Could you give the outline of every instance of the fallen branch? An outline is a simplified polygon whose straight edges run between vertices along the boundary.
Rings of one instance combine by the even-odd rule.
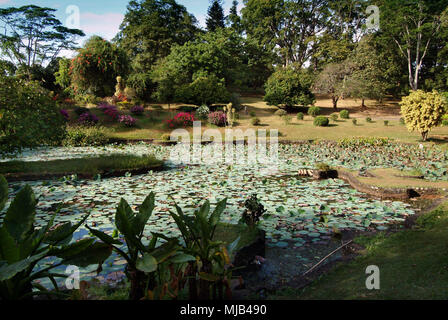
[[[329,254],[321,260],[319,262],[306,272],[302,275],[304,276],[306,275],[315,269],[320,265],[326,260],[333,255],[345,247],[353,242],[353,240],[351,240],[349,241],[338,248]]]

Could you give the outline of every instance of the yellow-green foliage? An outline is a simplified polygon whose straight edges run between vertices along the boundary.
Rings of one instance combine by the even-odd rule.
[[[442,95],[436,91],[430,92],[425,92],[421,90],[417,90],[412,92],[410,95],[402,99],[401,106],[401,112],[404,118],[407,127],[409,131],[416,131],[422,134],[423,140],[426,140],[431,129],[440,125],[442,121],[442,117],[446,111],[446,102]]]

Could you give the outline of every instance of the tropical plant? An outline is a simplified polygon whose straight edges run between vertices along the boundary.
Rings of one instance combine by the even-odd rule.
[[[262,203],[260,203],[256,194],[255,194],[245,201],[245,210],[243,213],[241,221],[251,227],[254,227],[259,221],[263,214],[267,211],[264,207]]]
[[[153,233],[150,243],[146,246],[142,241],[145,227],[154,210],[155,200],[155,194],[151,193],[144,201],[140,207],[138,213],[134,212],[125,199],[122,199],[116,210],[115,219],[116,228],[124,238],[125,248],[121,241],[101,231],[88,227],[91,233],[103,242],[108,245],[127,262],[126,273],[131,285],[129,298],[132,300],[139,300],[143,298],[147,295],[148,290],[153,291],[157,286],[156,272],[161,264],[174,257],[177,257],[177,261],[194,260],[191,256],[178,255],[178,239],[169,239],[162,235]],[[159,238],[167,241],[163,245],[157,246]]]
[[[187,273],[189,286],[189,293],[191,301],[198,299],[205,300],[214,299],[218,298],[222,299],[225,291],[227,292],[227,299],[231,293],[230,284],[232,271],[231,264],[231,255],[238,245],[239,238],[226,248],[223,243],[214,240],[215,231],[220,221],[220,218],[226,207],[227,203],[227,198],[218,202],[214,210],[210,215],[210,203],[208,200],[198,209],[194,212],[193,216],[186,215],[179,206],[175,204],[176,212],[169,211],[181,232],[184,243],[183,251],[186,254],[196,257],[196,261],[190,261]],[[199,289],[198,287],[196,279],[199,279]]]
[[[409,96],[403,98],[400,104],[401,106],[401,113],[405,120],[406,125],[409,131],[417,131],[422,135],[423,141],[427,140],[429,132],[435,127],[439,126],[441,124],[443,115],[446,113],[446,99],[436,91],[430,92],[425,92],[421,90],[411,92]]]
[[[27,185],[19,191],[7,210],[0,228],[0,297],[4,300],[15,300],[30,299],[34,296],[44,294],[48,296],[55,295],[64,296],[60,291],[56,279],[67,277],[66,275],[52,273],[51,270],[62,265],[75,265],[81,267],[86,267],[93,264],[102,264],[109,256],[111,252],[110,247],[99,243],[94,243],[94,239],[89,238],[71,243],[73,234],[85,221],[89,215],[84,216],[75,226],[68,222],[52,227],[57,214],[53,215],[45,228],[35,229],[35,220],[37,200],[31,187]],[[8,184],[4,177],[0,175],[0,211],[4,209],[8,196]],[[52,292],[34,281],[43,278],[49,278],[57,291]],[[37,264],[48,257],[55,257],[61,259],[57,262],[43,267],[39,270],[35,269]]]

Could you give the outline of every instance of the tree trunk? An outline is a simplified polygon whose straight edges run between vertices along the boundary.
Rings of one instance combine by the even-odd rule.
[[[362,109],[366,109],[365,101],[364,97],[362,100],[362,107],[361,105]]]
[[[332,97],[333,108],[336,109],[337,109],[338,102],[339,98],[335,96]]]

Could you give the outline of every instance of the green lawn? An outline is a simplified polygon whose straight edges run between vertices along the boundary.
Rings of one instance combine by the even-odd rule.
[[[280,133],[280,140],[337,140],[354,137],[387,137],[401,142],[412,143],[421,143],[421,136],[417,133],[410,133],[404,125],[400,124],[400,110],[396,101],[385,102],[382,106],[369,100],[367,109],[362,111],[359,107],[359,101],[348,99],[341,102],[338,110],[334,110],[331,106],[331,101],[321,96],[315,104],[320,107],[323,115],[329,116],[333,113],[338,113],[344,109],[349,110],[352,118],[357,120],[357,125],[352,124],[352,119],[330,121],[330,127],[321,128],[313,126],[313,118],[306,115],[304,120],[300,121],[296,119],[298,111],[290,112],[293,119],[291,123],[287,124],[279,117],[273,114],[278,108],[266,104],[261,97],[242,97],[242,104],[247,107],[247,113],[243,110],[239,112],[239,117],[235,128],[245,130],[249,128],[256,129],[278,129]],[[135,117],[138,125],[134,128],[126,128],[119,124],[111,122],[96,108],[91,109],[93,113],[97,114],[104,126],[114,128],[111,138],[132,140],[151,139],[160,140],[163,135],[171,132],[164,121],[174,116],[179,105],[171,105],[169,110],[167,105],[163,105],[163,109],[148,106],[144,115]],[[448,148],[448,127],[438,127],[431,132],[429,143],[439,143],[444,148]],[[254,112],[261,121],[261,126],[256,127],[251,124],[250,112]],[[212,127],[204,123],[203,131]],[[367,117],[373,118],[372,124],[366,121]],[[389,121],[389,125],[385,127],[384,120]],[[225,128],[217,128],[224,133]],[[123,113],[128,113],[122,110]]]
[[[416,226],[411,230],[402,231],[389,236],[382,233],[370,238],[364,237],[355,240],[366,248],[364,253],[353,261],[347,264],[342,264],[300,292],[290,289],[269,298],[272,299],[373,299],[448,299],[448,201],[446,203],[430,213],[419,218]],[[371,265],[377,265],[380,269],[381,289],[370,291],[366,289],[365,283],[367,276],[364,271]]]
[[[148,156],[118,155],[112,155],[108,156],[104,156],[88,158],[47,161],[27,162],[15,161],[0,163],[0,173],[8,177],[12,177],[24,175],[34,175],[39,176],[52,175],[56,176],[77,174],[80,175],[93,175],[116,171],[130,171],[143,169],[148,170],[159,168],[162,164],[161,160],[157,160],[153,155]]]

